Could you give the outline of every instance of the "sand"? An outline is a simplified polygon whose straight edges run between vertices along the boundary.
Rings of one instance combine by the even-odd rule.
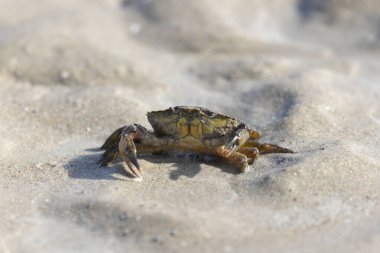
[[[8,253],[21,252],[380,252],[380,63],[380,4],[377,0],[353,1],[325,0],[238,1],[114,0],[78,0],[58,1],[0,0],[0,252]],[[148,126],[146,112],[176,105],[197,105],[236,117],[261,131],[263,142],[273,142],[292,149],[298,153],[261,156],[246,174],[238,174],[234,167],[223,161],[204,161],[145,155],[139,159],[146,175],[142,181],[137,180],[118,163],[110,167],[101,167],[98,163],[101,153],[98,149],[108,135],[118,127],[136,122]]]

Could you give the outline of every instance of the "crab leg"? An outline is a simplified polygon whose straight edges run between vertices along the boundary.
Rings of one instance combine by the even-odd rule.
[[[251,165],[252,165],[257,158],[258,158],[260,153],[258,149],[254,147],[242,147],[237,151],[240,153],[245,154],[248,158],[248,164]]]
[[[248,140],[244,145],[244,147],[254,147],[258,149],[260,153],[260,154],[279,153],[293,153],[295,152],[289,149],[285,148],[284,148],[274,144],[268,144],[266,143],[262,144],[256,141],[252,140]]]
[[[120,142],[120,137],[122,132],[125,127],[121,127],[113,132],[107,139],[101,147],[100,149],[105,150],[109,150],[110,148],[114,149],[113,148],[117,147],[119,140]]]
[[[110,163],[112,162],[117,158],[118,154],[118,147],[116,147],[112,149],[112,148],[107,149],[102,156],[102,159],[101,157],[100,162],[102,166],[106,166]]]
[[[250,159],[244,154],[237,152],[235,152],[231,153],[230,150],[223,146],[222,146],[218,148],[217,147],[216,151],[218,155],[230,161],[238,166],[239,166],[241,172],[245,172],[248,167],[248,163],[250,162]]]

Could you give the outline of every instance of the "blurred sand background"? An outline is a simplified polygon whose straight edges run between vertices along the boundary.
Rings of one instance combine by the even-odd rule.
[[[380,252],[380,2],[376,0],[355,1],[351,0],[196,0],[65,0],[0,0],[0,252],[343,252]],[[111,132],[118,127],[135,122],[149,126],[144,113],[175,105],[197,105],[237,117],[261,131],[264,141],[273,142],[295,150],[297,154],[262,156],[246,174],[237,174],[232,166],[219,161],[206,163],[170,157],[144,156],[139,159],[146,173],[143,182],[137,182],[118,164],[107,169],[96,164],[101,154],[97,149]]]

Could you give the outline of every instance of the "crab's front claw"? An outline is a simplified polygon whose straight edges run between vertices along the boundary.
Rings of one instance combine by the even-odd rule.
[[[241,140],[245,140],[249,138],[251,134],[250,130],[248,128],[245,124],[242,123],[238,125],[233,134],[227,142],[225,146],[226,150],[228,150],[228,152],[227,157],[228,157],[233,153],[237,151],[241,145]]]
[[[130,169],[136,174],[138,175],[136,176],[142,177],[143,171],[138,162],[136,154],[137,153],[136,150],[128,150],[128,147],[126,152],[128,159],[129,157],[130,163],[127,164]],[[136,168],[136,170],[133,169]]]
[[[137,160],[136,151],[136,147],[133,140],[139,138],[137,137],[141,134],[136,126],[132,125],[131,127],[127,127],[123,132],[120,139],[119,146],[119,154],[123,160],[131,170],[136,176],[142,178],[143,171],[139,164]]]
[[[239,146],[239,140],[238,136],[235,136],[230,142],[226,144],[225,148],[228,152],[227,157],[229,156],[237,150]]]

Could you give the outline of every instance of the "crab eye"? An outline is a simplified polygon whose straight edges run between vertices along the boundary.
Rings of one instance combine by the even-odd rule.
[[[247,127],[244,123],[240,123],[237,127],[236,129],[239,130],[248,128]]]

